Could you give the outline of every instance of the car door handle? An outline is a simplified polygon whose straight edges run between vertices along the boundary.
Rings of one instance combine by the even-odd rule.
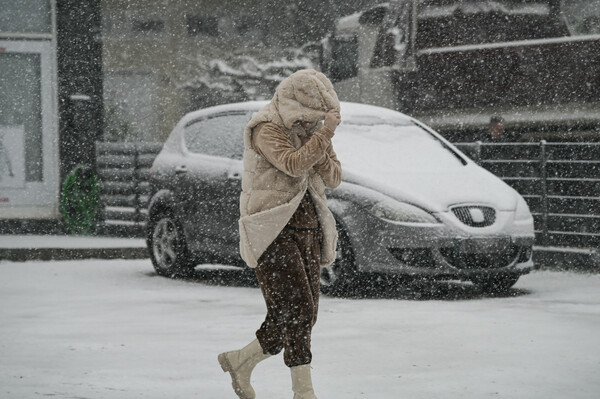
[[[241,179],[242,175],[240,172],[228,172],[228,176],[227,174],[228,179],[232,179],[237,180]]]
[[[187,173],[188,169],[187,170],[187,166],[183,165],[179,166],[176,166],[175,168],[175,172],[176,174]]]

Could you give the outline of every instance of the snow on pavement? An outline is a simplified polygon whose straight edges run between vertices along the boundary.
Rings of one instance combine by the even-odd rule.
[[[219,352],[237,348],[249,342],[264,317],[265,307],[258,288],[236,284],[216,284],[213,279],[172,280],[156,276],[149,261],[90,260],[50,262],[0,263],[2,275],[0,282],[0,398],[235,398],[228,375],[222,372],[215,358]],[[443,295],[423,301],[401,294],[372,295],[367,299],[354,299],[322,297],[319,318],[313,333],[313,380],[318,398],[366,398],[370,399],[421,398],[508,398],[513,399],[600,398],[600,275],[593,275],[539,271],[523,277],[511,294],[503,297],[485,297],[467,289],[457,300]],[[259,365],[252,376],[258,398],[291,398],[289,372],[279,355]]]

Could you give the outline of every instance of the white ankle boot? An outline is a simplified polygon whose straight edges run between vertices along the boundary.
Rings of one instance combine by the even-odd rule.
[[[255,399],[255,393],[250,383],[251,374],[255,366],[261,361],[272,355],[265,355],[259,341],[256,339],[245,347],[239,350],[222,353],[218,355],[218,360],[224,372],[229,372],[231,376],[233,389],[240,399]]]
[[[306,365],[295,366],[290,368],[291,372],[292,382],[292,389],[294,393],[293,399],[317,399],[314,392],[312,385],[311,375],[310,364],[304,364]]]

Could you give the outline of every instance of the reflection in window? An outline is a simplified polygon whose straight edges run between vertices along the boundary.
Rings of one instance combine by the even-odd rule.
[[[243,140],[243,135],[245,127],[251,117],[251,113],[243,113],[241,114],[227,114],[197,121],[187,126],[184,131],[184,136],[186,147],[190,152],[215,156],[237,159],[242,159],[244,149]]]

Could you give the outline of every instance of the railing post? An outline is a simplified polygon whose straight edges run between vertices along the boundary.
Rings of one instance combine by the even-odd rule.
[[[134,153],[133,171],[134,175],[134,196],[135,206],[134,204],[135,220],[137,224],[141,219],[140,205],[139,182],[140,177],[139,174],[139,154],[140,148],[137,142],[136,144],[135,142]]]
[[[105,215],[106,206],[103,200],[102,193],[103,195],[103,189],[104,183],[101,176],[99,172],[98,163],[98,159],[102,156],[101,147],[102,142],[98,141],[94,141],[95,151],[95,158],[96,162],[95,171],[98,178],[98,182],[100,190],[99,193],[100,203],[98,208],[98,212],[96,216],[96,221],[97,227],[103,228],[106,220]]]
[[[481,165],[481,156],[482,142],[479,140],[477,141],[476,142],[475,161],[477,164]]]
[[[548,231],[548,216],[549,210],[548,197],[547,174],[547,155],[546,140],[540,140],[540,172],[542,187],[542,245],[547,246],[549,242]]]

